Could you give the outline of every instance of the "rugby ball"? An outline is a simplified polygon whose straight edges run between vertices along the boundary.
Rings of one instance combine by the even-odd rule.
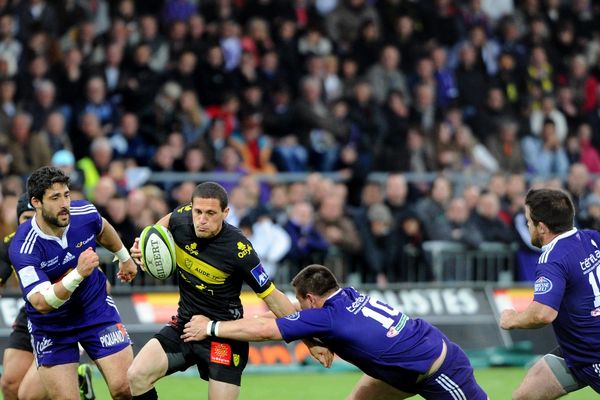
[[[175,244],[172,235],[168,229],[158,223],[144,228],[141,234],[139,243],[142,255],[142,262],[146,273],[157,279],[162,280],[169,278],[173,274],[176,269],[176,263]]]

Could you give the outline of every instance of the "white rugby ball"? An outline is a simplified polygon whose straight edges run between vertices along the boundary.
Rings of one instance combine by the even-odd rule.
[[[168,229],[159,224],[156,224],[145,227],[141,234],[139,243],[142,254],[142,262],[147,273],[156,279],[163,280],[168,278],[173,274],[176,269],[176,263],[175,244],[172,235]]]

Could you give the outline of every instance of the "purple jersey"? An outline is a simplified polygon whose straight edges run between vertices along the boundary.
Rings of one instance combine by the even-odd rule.
[[[426,373],[442,352],[443,340],[450,342],[438,329],[421,319],[413,319],[386,304],[358,292],[352,288],[343,288],[327,299],[322,308],[304,310],[283,318],[278,318],[276,321],[283,338],[287,342],[307,337],[314,337],[320,340],[339,356],[358,367],[367,374],[402,390],[415,382],[419,374]]]
[[[600,235],[597,231],[573,229],[560,235],[543,247],[543,253],[539,258],[536,273],[534,300],[558,311],[558,315],[553,323],[554,331],[568,366],[587,365],[600,362]]]
[[[106,290],[106,277],[97,267],[89,277],[85,278],[66,303],[58,309],[45,314],[40,313],[27,301],[31,293],[35,293],[35,289],[45,282],[55,283],[62,279],[65,275],[77,266],[79,255],[89,247],[96,249],[96,237],[102,230],[102,219],[94,205],[86,201],[78,200],[71,203],[69,224],[60,238],[43,233],[37,224],[35,217],[19,226],[9,248],[9,256],[17,272],[26,304],[27,315],[33,327],[49,333],[88,327],[101,322],[109,307],[115,307]]]

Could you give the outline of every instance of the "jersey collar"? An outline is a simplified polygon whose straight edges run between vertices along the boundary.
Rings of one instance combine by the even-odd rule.
[[[36,221],[36,215],[31,220],[32,229],[42,238],[47,240],[51,240],[56,242],[64,249],[68,247],[67,233],[70,226],[70,222],[67,226],[64,231],[62,237],[52,236],[54,235],[49,235],[43,232],[39,226]]]
[[[546,251],[548,249],[552,247],[560,240],[567,237],[571,236],[577,232],[577,228],[574,228],[557,236],[550,242],[542,247],[542,251]]]

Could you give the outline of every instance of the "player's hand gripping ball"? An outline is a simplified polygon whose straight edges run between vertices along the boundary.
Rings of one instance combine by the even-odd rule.
[[[142,262],[146,272],[156,279],[163,280],[168,278],[173,274],[176,269],[176,265],[175,244],[172,235],[168,229],[159,224],[156,224],[145,227],[141,234],[139,243],[142,256]]]

